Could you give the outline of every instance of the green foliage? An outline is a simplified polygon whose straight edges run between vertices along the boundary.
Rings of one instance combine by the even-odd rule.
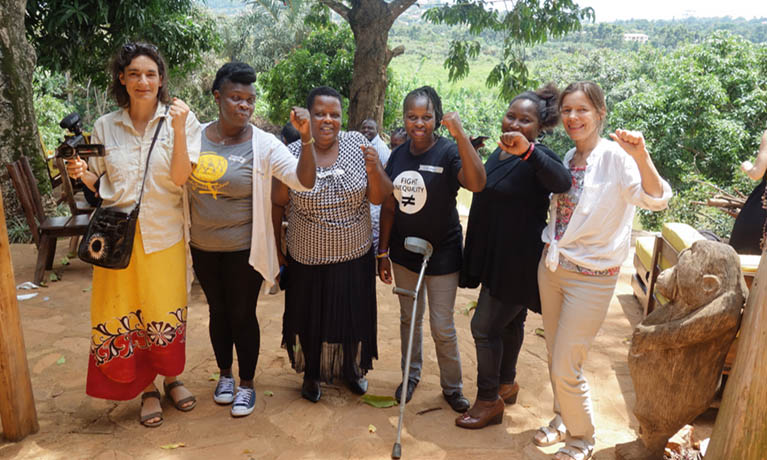
[[[758,46],[727,33],[718,33],[700,45],[688,45],[658,61],[657,67],[665,70],[657,73],[657,79],[648,90],[636,94],[617,104],[611,118],[611,125],[643,130],[651,150],[658,153],[657,165],[662,175],[677,189],[686,185],[684,178],[689,173],[699,173],[721,185],[731,185],[740,161],[750,157],[757,147],[760,133],[767,122],[767,74],[760,68]]]
[[[537,82],[528,76],[524,51],[521,47],[543,43],[550,37],[559,37],[581,28],[581,21],[593,20],[594,12],[592,8],[581,8],[571,0],[548,1],[530,0],[521,0],[514,2],[511,10],[504,14],[492,8],[492,2],[484,0],[457,0],[454,4],[440,6],[428,10],[422,15],[425,19],[436,24],[459,25],[468,27],[468,32],[476,37],[486,31],[501,33],[503,37],[503,53],[500,59],[486,80],[487,86],[500,86],[500,94],[503,99],[509,99],[530,86],[534,86]],[[449,71],[451,80],[463,78],[469,73],[469,60],[480,53],[480,42],[459,38],[451,41],[450,51],[444,65]]]
[[[687,223],[698,229],[706,229],[712,231],[721,237],[729,237],[734,223],[734,219],[719,209],[702,205],[710,197],[717,192],[717,188],[706,178],[698,174],[689,174],[683,178],[688,186],[682,189],[675,190],[675,195],[670,202],[667,210],[660,212],[652,212],[641,209],[638,210],[641,222],[644,228],[658,230],[664,222],[682,222]],[[751,182],[741,173],[736,177],[733,185],[721,187],[721,189],[735,196],[739,193],[744,192],[748,193],[755,186],[755,182]]]
[[[46,150],[46,155],[52,155],[55,149],[64,137],[64,131],[59,125],[60,121],[67,115],[73,111],[73,107],[65,101],[62,89],[65,84],[65,78],[60,74],[56,74],[49,71],[39,69],[35,71],[33,82],[35,115],[42,143]],[[50,187],[45,191],[41,182],[41,192],[48,192]],[[49,185],[46,179],[45,183]]]
[[[237,16],[218,18],[218,32],[221,37],[223,55],[230,61],[239,61],[248,63],[259,73],[270,70],[275,64],[286,56],[304,39],[308,32],[308,28],[304,23],[304,17],[310,8],[303,3],[293,8],[287,8],[280,2],[262,0],[261,2],[253,2]]]
[[[22,216],[7,216],[6,225],[7,223],[7,231],[10,244],[23,243],[33,243],[32,234],[27,223],[25,218]]]
[[[269,120],[276,124],[283,124],[288,120],[290,111],[293,106],[304,106],[308,94],[314,87],[325,85],[332,87],[339,91],[343,97],[348,99],[352,76],[355,45],[351,30],[347,24],[339,25],[330,23],[326,27],[315,30],[304,39],[300,46],[260,78],[260,85],[265,91],[265,99],[269,107],[268,116]]]
[[[737,170],[741,161],[751,159],[758,146],[761,132],[767,123],[767,73],[764,66],[765,46],[752,44],[744,39],[725,32],[717,32],[703,43],[683,46],[675,52],[660,58],[656,65],[655,79],[647,90],[635,94],[616,104],[609,121],[612,126],[643,131],[658,170],[670,183],[679,196],[671,205],[669,215],[681,218],[693,225],[713,222],[710,217],[704,217],[690,207],[690,201],[700,199],[702,191],[691,178],[710,181],[721,187],[732,187],[743,177]],[[721,223],[725,218],[721,217],[712,224],[719,229],[727,226]],[[643,222],[653,227],[657,224],[644,216]]]
[[[128,2],[105,0],[28,0],[27,5],[26,27],[28,38],[37,52],[38,65],[57,71],[69,71],[74,79],[84,81],[90,79],[104,87],[109,80],[105,70],[110,59],[117,48],[128,41],[143,40],[157,45],[166,59],[171,69],[183,72],[199,64],[201,51],[217,46],[214,21],[192,0],[139,0]]]

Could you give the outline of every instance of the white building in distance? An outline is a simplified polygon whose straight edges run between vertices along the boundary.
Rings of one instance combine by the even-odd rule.
[[[643,43],[647,42],[649,38],[648,35],[641,33],[624,33],[623,36],[623,41],[631,41],[636,42]]]

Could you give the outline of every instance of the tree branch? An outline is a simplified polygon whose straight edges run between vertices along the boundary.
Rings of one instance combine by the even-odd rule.
[[[395,0],[388,4],[389,8],[392,14],[392,20],[394,20],[401,14],[416,2],[416,0]]]
[[[387,48],[386,53],[386,65],[388,68],[389,62],[390,64],[391,59],[404,53],[405,49],[404,45],[400,45],[393,49],[391,49]]]
[[[351,11],[350,8],[335,0],[320,0],[320,2],[324,4],[341,16],[344,20],[349,21],[349,15]]]

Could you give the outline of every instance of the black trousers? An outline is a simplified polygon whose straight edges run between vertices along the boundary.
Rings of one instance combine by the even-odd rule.
[[[256,311],[258,297],[263,278],[248,262],[250,250],[231,252],[208,252],[191,247],[194,272],[200,283],[209,305],[209,334],[219,369],[228,369],[232,367],[233,359],[233,345],[236,350],[239,366],[239,377],[243,380],[250,380],[254,378],[260,347],[260,331]]]
[[[471,330],[476,347],[478,374],[477,382],[478,390],[477,399],[491,401],[497,399],[499,383],[514,383],[516,376],[516,366],[524,337],[524,324],[527,314],[527,308],[522,305],[508,305],[492,297],[488,289],[482,286],[476,308],[471,323]]]

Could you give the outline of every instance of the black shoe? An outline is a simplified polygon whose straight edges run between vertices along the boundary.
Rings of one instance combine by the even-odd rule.
[[[319,401],[321,397],[321,390],[319,382],[315,380],[309,379],[304,379],[301,392],[301,396],[306,399],[310,401],[315,403]]]
[[[363,377],[357,379],[347,379],[347,385],[352,392],[359,395],[363,395],[367,392],[368,388],[368,381]]]
[[[415,389],[419,381],[409,379],[408,381],[406,399],[406,403],[411,400]],[[402,391],[402,383],[397,388],[395,392],[395,398],[399,404]]]
[[[460,390],[451,394],[447,394],[443,393],[443,396],[449,404],[453,410],[459,413],[466,412],[470,407],[470,402],[465,398]]]

